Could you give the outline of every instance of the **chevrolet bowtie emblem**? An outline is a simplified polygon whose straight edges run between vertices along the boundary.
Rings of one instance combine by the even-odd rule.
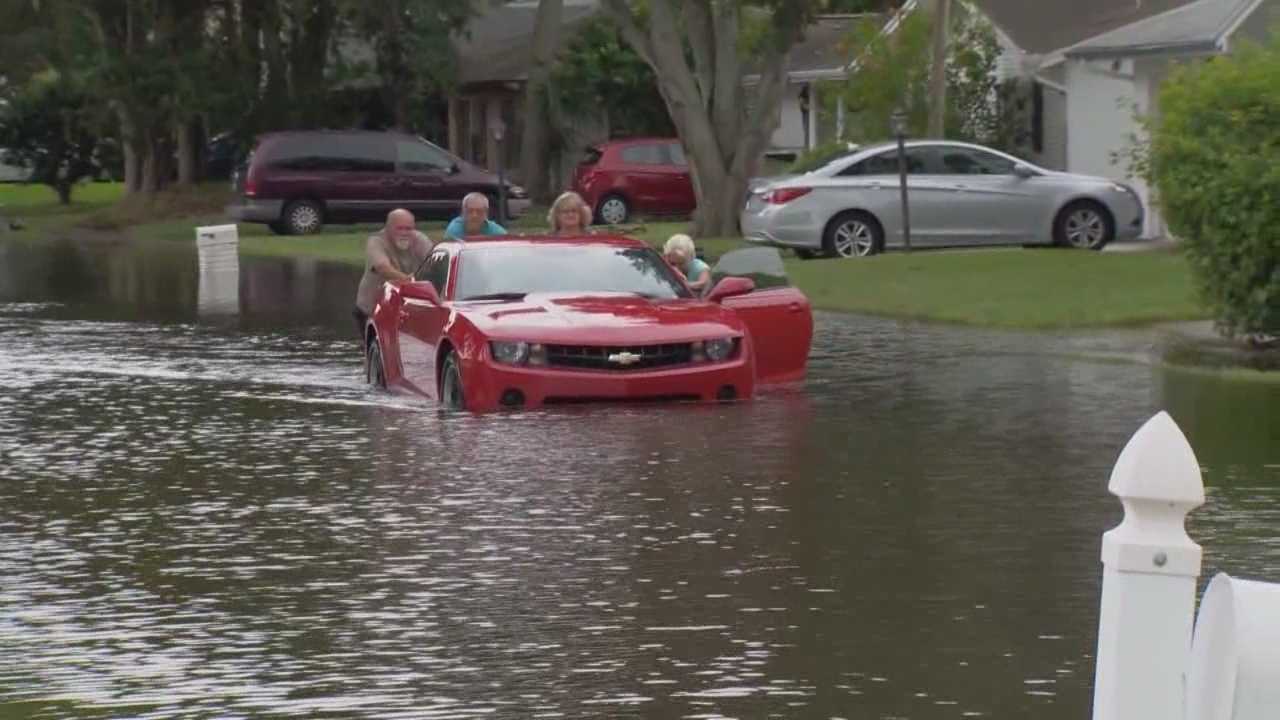
[[[629,365],[638,362],[642,359],[642,355],[629,352],[622,352],[608,355],[607,360],[611,363],[616,363],[622,365]]]

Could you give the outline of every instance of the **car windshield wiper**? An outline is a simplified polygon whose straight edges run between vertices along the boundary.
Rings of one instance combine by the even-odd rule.
[[[523,292],[499,292],[469,296],[463,299],[463,301],[484,300],[503,300],[508,301],[521,300],[528,294]]]

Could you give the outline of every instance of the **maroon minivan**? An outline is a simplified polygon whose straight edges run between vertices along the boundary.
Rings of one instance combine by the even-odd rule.
[[[574,175],[573,187],[595,212],[596,223],[615,224],[625,222],[633,213],[664,214],[688,214],[696,208],[696,201],[687,163],[680,140],[672,138],[634,138],[607,142],[588,148]]]
[[[497,217],[498,176],[474,166],[420,137],[392,132],[362,131],[289,131],[261,135],[244,164],[232,177],[237,199],[226,209],[229,216],[238,221],[264,223],[280,234],[305,234],[318,232],[324,223],[382,222],[391,210],[405,207],[421,218],[450,218],[458,214],[462,198],[472,191],[489,195],[493,215]],[[516,217],[528,210],[529,202],[524,189],[507,181],[507,215]]]

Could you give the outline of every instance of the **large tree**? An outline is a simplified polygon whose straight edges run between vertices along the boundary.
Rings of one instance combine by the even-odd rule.
[[[662,95],[690,162],[698,204],[694,233],[703,236],[736,236],[737,218],[748,183],[779,120],[778,108],[787,79],[787,54],[826,3],[820,0],[606,0],[602,6],[618,25],[625,39],[655,71]],[[745,112],[743,77],[747,68],[743,51],[752,52],[750,70],[758,76],[751,114]]]
[[[541,0],[536,14],[532,57],[525,90],[524,127],[521,151],[521,175],[526,189],[535,200],[550,201],[550,137],[557,118],[555,110],[558,99],[552,88],[552,68],[556,53],[560,46],[563,17],[563,0]]]

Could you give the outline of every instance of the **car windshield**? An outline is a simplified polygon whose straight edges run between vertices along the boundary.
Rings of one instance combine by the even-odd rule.
[[[456,299],[508,298],[536,292],[612,292],[631,293],[655,299],[689,298],[691,294],[661,257],[653,249],[589,244],[538,244],[521,246],[474,243],[463,250],[456,293]]]

